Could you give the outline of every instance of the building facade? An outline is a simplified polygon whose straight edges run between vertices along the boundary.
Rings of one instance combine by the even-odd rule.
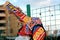
[[[16,36],[18,31],[20,27],[20,23],[16,17],[13,13],[13,12],[8,11],[8,9],[5,9],[7,8],[3,5],[0,5],[0,36]]]

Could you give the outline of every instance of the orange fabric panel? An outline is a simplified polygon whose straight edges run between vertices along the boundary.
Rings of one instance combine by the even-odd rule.
[[[39,27],[33,35],[33,39],[36,40],[40,38],[44,32],[44,30],[41,26],[40,29]]]

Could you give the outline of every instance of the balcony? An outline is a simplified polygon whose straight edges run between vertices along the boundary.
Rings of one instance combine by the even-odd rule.
[[[6,27],[0,27],[0,30],[6,30]]]
[[[0,13],[0,17],[6,17],[6,14],[4,13]]]
[[[2,33],[1,36],[6,36],[6,33]]]
[[[0,4],[0,10],[5,10],[5,9],[2,4],[2,6],[1,6]]]
[[[4,20],[0,20],[0,23],[6,23],[6,21]]]

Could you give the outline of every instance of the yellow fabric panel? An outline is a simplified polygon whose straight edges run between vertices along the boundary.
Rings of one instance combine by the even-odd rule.
[[[23,20],[25,23],[26,23],[31,20],[31,18],[27,16],[25,16]]]
[[[36,32],[33,37],[34,40],[38,40],[37,39],[44,31],[44,30],[41,26]]]

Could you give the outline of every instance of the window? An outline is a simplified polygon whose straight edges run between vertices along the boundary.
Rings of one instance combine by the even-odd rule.
[[[0,10],[0,13],[5,13],[5,11],[4,10]]]
[[[7,25],[4,23],[0,23],[0,27],[3,27],[1,26],[5,27]]]
[[[13,33],[13,29],[10,29],[10,33]]]
[[[46,11],[49,11],[49,7],[46,7]]]
[[[56,19],[60,19],[60,15],[56,15]]]
[[[54,16],[55,15],[54,11],[52,11],[50,12],[51,16]]]
[[[46,21],[45,18],[46,17],[42,17],[42,22]]]
[[[39,15],[41,11],[39,10],[41,9],[37,9],[37,12]]]
[[[49,21],[50,19],[49,15],[47,18],[46,16],[46,21]]]
[[[33,10],[33,14],[38,12],[37,11],[37,10]]]
[[[50,30],[55,30],[56,28],[56,26],[51,26]]]
[[[46,15],[44,11],[42,14],[41,12],[41,16],[44,17],[46,17],[44,16]]]
[[[55,20],[55,16],[51,16],[51,21],[54,20]]]
[[[40,17],[39,13],[38,15],[37,13],[37,17]]]
[[[43,26],[45,26],[45,22],[42,22]]]
[[[5,33],[5,31],[4,30],[0,30],[0,34]]]
[[[56,28],[60,30],[60,25],[56,25]]]
[[[60,14],[60,10],[56,10],[55,12],[57,14],[55,15]]]
[[[51,6],[50,9],[52,11],[54,11],[54,6]]]
[[[6,18],[4,17],[0,17],[0,20],[4,20]]]
[[[50,16],[50,12],[46,12],[46,16]]]
[[[34,13],[35,17],[39,17],[41,20],[43,24],[43,25],[47,31],[47,27],[46,26],[49,25],[50,28],[50,30],[55,30],[57,26],[58,27],[57,29],[60,29],[59,26],[60,26],[60,5],[54,5],[54,6],[44,7],[39,9],[37,9],[37,14],[35,9],[35,13]],[[42,14],[40,15],[40,14]],[[36,15],[35,14],[36,14]]]
[[[51,19],[51,25],[55,25],[55,20],[52,21]]]
[[[56,20],[56,24],[60,24],[60,20]]]
[[[60,6],[59,8],[59,5],[56,5],[55,8],[55,10],[59,10]]]
[[[36,17],[38,15],[34,14],[33,15],[32,17]]]
[[[41,8],[41,12],[45,12],[45,8]]]
[[[50,25],[50,21],[46,21],[46,25]]]

